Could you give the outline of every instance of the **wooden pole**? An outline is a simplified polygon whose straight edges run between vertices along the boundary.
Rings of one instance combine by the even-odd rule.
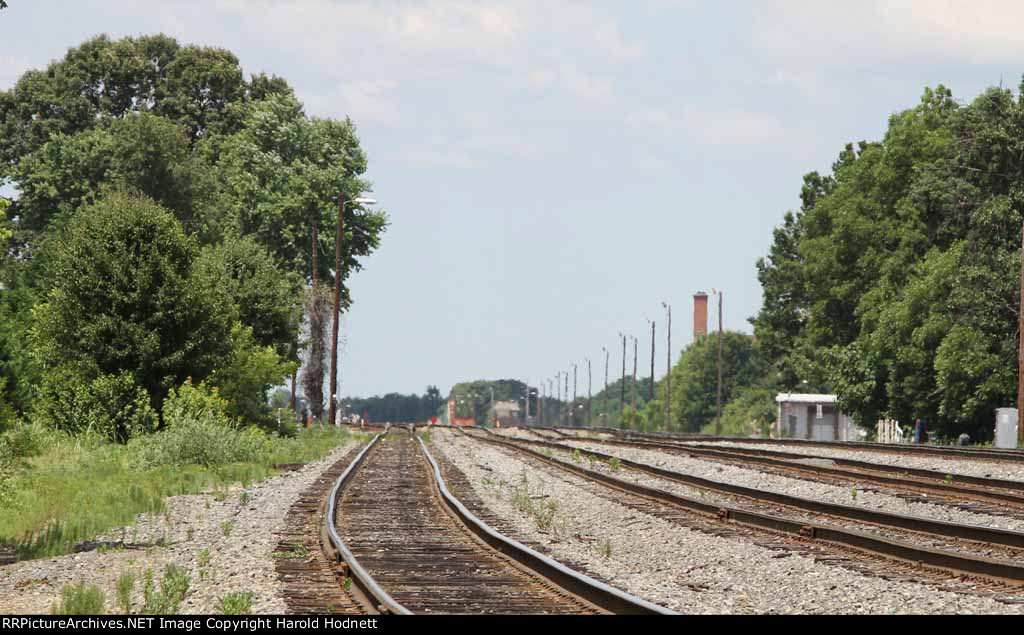
[[[342,267],[342,255],[344,195],[339,192],[338,201],[338,215],[336,225],[335,264],[334,279],[333,317],[332,328],[329,396],[328,425],[336,425],[336,419],[337,362],[340,309],[340,302]]]
[[[1018,397],[1017,401],[1018,415],[1018,446],[1024,445],[1024,411],[1024,225],[1022,225],[1021,269],[1020,284],[1021,295],[1019,307],[1019,315],[1018,370]]]
[[[716,410],[716,436],[721,436],[722,393],[722,356],[723,334],[723,319],[722,315],[723,293],[719,291],[719,305],[718,320],[719,324],[717,350],[717,387]]]

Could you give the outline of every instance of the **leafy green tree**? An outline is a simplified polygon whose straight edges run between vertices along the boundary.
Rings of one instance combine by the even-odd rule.
[[[957,105],[948,88],[927,89],[917,107],[892,115],[883,141],[846,146],[828,177],[812,175],[805,179],[804,204],[799,214],[787,216],[758,272],[765,295],[764,308],[753,321],[758,338],[784,389],[794,389],[805,380],[816,390],[837,392],[846,411],[868,426],[881,416],[903,420],[926,419],[930,428],[950,437],[966,431],[976,437],[990,435],[993,410],[1015,401],[1020,226],[1024,215],[1024,102],[1005,89],[990,89],[966,106]]]
[[[228,240],[218,245],[203,247],[195,265],[197,275],[210,285],[212,293],[224,293],[231,299],[236,319],[243,325],[251,329],[253,342],[260,347],[271,347],[280,355],[288,355],[297,331],[299,315],[296,308],[301,283],[299,277],[281,270],[269,252],[249,237]]]
[[[245,112],[242,129],[215,148],[211,144],[209,151],[217,154],[216,163],[229,211],[227,223],[235,234],[250,236],[273,253],[286,269],[304,275],[310,275],[312,265],[309,244],[313,224],[320,226],[320,280],[333,280],[335,224],[339,191],[348,199],[356,198],[370,187],[362,177],[367,165],[351,122],[307,118],[299,101],[290,96],[277,93],[250,105]],[[349,203],[345,214],[342,259],[342,277],[362,268],[358,258],[371,254],[379,245],[380,236],[387,226],[387,216],[380,212],[360,211]],[[343,305],[349,305],[348,288],[343,288]]]
[[[148,395],[152,408],[158,412],[167,392],[190,377],[200,380],[213,371],[230,348],[230,315],[223,299],[212,295],[207,287],[191,275],[198,248],[171,214],[150,200],[127,194],[114,194],[83,208],[71,218],[60,239],[50,244],[53,252],[48,263],[46,300],[34,308],[33,349],[48,379],[71,373],[89,382],[104,376],[128,377]],[[43,403],[55,400],[56,381],[44,381]],[[61,425],[55,418],[50,423]]]
[[[728,436],[766,436],[777,417],[777,408],[775,400],[778,391],[771,386],[755,385],[743,388],[724,406],[722,414],[722,434]],[[701,431],[707,434],[715,434],[715,423],[708,423]]]
[[[672,372],[672,429],[696,432],[715,418],[717,405],[717,335],[701,336],[683,351]],[[743,388],[761,383],[764,376],[764,365],[750,336],[742,333],[727,331],[723,335],[722,372],[722,399],[723,407]]]
[[[30,231],[41,231],[57,218],[71,214],[81,205],[93,202],[108,188],[136,191],[152,198],[175,213],[187,228],[207,234],[215,220],[204,217],[204,208],[211,206],[214,194],[209,167],[192,154],[185,128],[165,118],[142,112],[73,135],[57,134],[34,151],[22,157],[10,172],[20,191],[17,205],[21,226]]]
[[[257,425],[270,429],[276,427],[267,398],[267,393],[271,387],[280,383],[292,370],[294,363],[286,362],[277,354],[272,346],[260,346],[250,327],[237,323],[231,333],[232,348],[227,358],[209,377],[205,382],[219,389],[219,393],[227,402],[226,413],[244,425]]]

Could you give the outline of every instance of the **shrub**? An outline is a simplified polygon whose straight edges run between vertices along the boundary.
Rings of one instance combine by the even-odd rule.
[[[113,375],[100,374],[89,380],[92,373],[86,370],[63,366],[51,370],[45,374],[41,388],[40,400],[36,412],[37,418],[56,428],[74,434],[93,433],[118,442],[126,442],[131,438],[156,429],[157,417],[149,403],[149,397],[145,390],[137,385],[129,371]]]
[[[195,386],[190,378],[178,388],[171,391],[163,405],[164,424],[165,428],[172,428],[180,424],[192,421],[206,421],[227,427],[232,423],[227,413],[229,406],[228,401],[220,396],[219,389],[210,387],[204,384]]]
[[[210,420],[185,419],[158,433],[133,441],[131,448],[132,463],[143,468],[171,466],[198,465],[208,467],[214,467],[237,463],[258,463],[272,449],[268,437],[258,429],[239,430],[229,425],[222,425]]]
[[[105,598],[103,593],[97,586],[87,586],[83,583],[64,586],[61,592],[61,601],[52,607],[51,614],[56,615],[103,615],[105,610]]]
[[[277,426],[266,397],[269,389],[291,373],[294,364],[286,362],[275,351],[273,347],[258,344],[250,327],[236,324],[232,331],[232,351],[224,363],[210,376],[207,383],[218,387],[227,402],[226,412],[241,423],[256,425],[268,430],[274,430]]]

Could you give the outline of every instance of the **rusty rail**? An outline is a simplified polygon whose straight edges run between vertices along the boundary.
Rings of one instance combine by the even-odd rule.
[[[539,441],[503,440],[487,430],[484,436],[464,434],[481,442],[511,449],[558,468],[614,489],[672,505],[679,508],[756,528],[776,531],[806,538],[826,541],[874,555],[881,555],[904,562],[936,568],[960,575],[977,576],[1003,583],[1024,586],[1024,567],[1014,562],[963,554],[926,547],[917,546],[852,529],[790,519],[715,503],[706,502],[624,480],[551,457],[528,448],[524,444],[555,448],[564,451],[573,447]],[[984,541],[986,536],[998,539],[1000,544],[1024,545],[1024,534],[967,525],[962,525],[853,508],[821,502],[740,487],[688,476],[592,451],[586,451],[591,455],[605,459],[617,458],[623,466],[664,478],[708,489],[778,502],[785,499],[789,505],[805,505],[805,511],[837,515],[847,513],[845,517],[875,524],[929,533],[949,531],[938,535]]]
[[[335,520],[338,495],[361,465],[370,451],[387,431],[384,432],[377,434],[360,453],[336,482],[329,495],[327,511],[324,517],[325,528],[331,542],[347,566],[352,579],[364,596],[371,598],[377,603],[375,607],[379,612],[410,616],[411,612],[394,600],[373,578],[360,564],[337,532]]]

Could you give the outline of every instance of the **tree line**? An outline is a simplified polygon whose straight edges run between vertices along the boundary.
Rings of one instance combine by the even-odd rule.
[[[786,215],[774,234],[770,252],[756,265],[764,296],[763,308],[753,320],[761,353],[781,388],[838,393],[844,409],[866,426],[886,417],[908,423],[921,418],[940,434],[951,437],[966,432],[977,438],[991,438],[995,409],[1016,403],[1021,228],[1024,201],[1024,96],[995,86],[964,105],[957,102],[948,88],[926,89],[918,105],[891,116],[883,140],[846,145],[827,175],[814,172],[804,176],[799,209]]]
[[[35,419],[72,431],[93,430],[120,441],[162,427],[162,404],[170,393],[188,381],[214,389],[230,404],[230,415],[247,424],[273,425],[265,393],[293,373],[317,336],[304,314],[325,292],[313,282],[330,287],[336,274],[342,277],[342,307],[352,303],[344,282],[377,247],[389,221],[384,213],[350,208],[346,211],[342,271],[333,272],[334,228],[339,194],[349,200],[371,189],[363,176],[368,164],[351,121],[309,117],[285,79],[258,73],[247,77],[230,50],[181,44],[164,34],[114,40],[104,36],[89,39],[43,69],[27,70],[11,89],[0,92],[0,185],[12,186],[17,196],[0,204],[0,429],[18,419]],[[322,393],[323,374],[307,383],[307,394]],[[312,244],[311,228],[327,227]]]

